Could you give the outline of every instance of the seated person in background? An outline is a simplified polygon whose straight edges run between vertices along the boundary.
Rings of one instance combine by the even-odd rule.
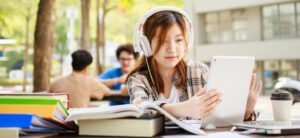
[[[56,93],[69,93],[70,101],[70,108],[77,108],[88,107],[90,102],[90,98],[93,98],[101,100],[104,96],[109,96],[111,93],[111,91],[97,79],[91,76],[86,75],[87,73],[88,67],[92,62],[92,56],[87,51],[83,50],[78,50],[73,53],[72,54],[72,62],[73,72],[69,75],[61,78],[55,81],[50,85],[49,92]]]
[[[109,87],[110,87],[111,90],[121,90],[122,96],[128,96],[128,91],[126,87],[121,87],[124,83],[127,76],[129,72],[133,67],[135,64],[136,60],[138,57],[139,56],[138,53],[135,53],[132,44],[126,44],[118,47],[116,54],[118,60],[121,66],[116,68],[110,69],[106,71],[99,76],[98,77],[101,81],[104,84]],[[110,105],[112,105],[129,104],[129,101],[112,101],[111,100]]]

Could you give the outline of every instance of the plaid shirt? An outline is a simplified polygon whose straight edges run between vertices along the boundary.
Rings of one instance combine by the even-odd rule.
[[[145,75],[142,74],[148,73],[148,70],[147,70],[136,73],[129,76],[127,83],[127,86],[129,90],[130,100],[131,103],[138,104],[142,102],[143,101],[152,101],[159,105],[159,106],[165,102],[159,102],[159,94],[155,89],[151,87],[149,81]],[[205,86],[207,82],[208,72],[208,67],[204,64],[200,62],[192,61],[186,61],[187,67],[186,73],[187,77],[187,83],[183,88],[179,96],[179,101],[182,102],[187,100],[191,98]],[[172,78],[172,82],[175,86],[179,82],[180,78],[180,74],[176,72]]]

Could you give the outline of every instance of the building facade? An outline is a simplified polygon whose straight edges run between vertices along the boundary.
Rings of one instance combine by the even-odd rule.
[[[185,9],[192,21],[195,33],[193,49],[189,56],[195,60],[199,60],[209,64],[211,57],[215,55],[230,56],[254,56],[256,59],[255,70],[260,80],[263,80],[264,88],[263,93],[267,94],[273,91],[274,85],[279,77],[287,77],[300,80],[300,0],[208,0],[184,0]]]

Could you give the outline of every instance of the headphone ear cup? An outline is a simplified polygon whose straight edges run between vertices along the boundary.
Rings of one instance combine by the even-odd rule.
[[[152,56],[151,46],[149,41],[148,40],[146,36],[142,35],[140,38],[140,42],[141,48],[146,57],[148,57]]]

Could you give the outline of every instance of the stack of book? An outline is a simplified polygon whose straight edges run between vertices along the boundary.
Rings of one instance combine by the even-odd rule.
[[[8,95],[0,94],[0,129],[14,128],[18,128],[25,132],[63,132],[69,130],[77,130],[77,125],[72,121],[65,121],[69,114],[67,110],[59,99],[50,98],[50,97],[47,98],[40,95],[33,95],[35,94],[27,95],[15,95],[17,94]]]

